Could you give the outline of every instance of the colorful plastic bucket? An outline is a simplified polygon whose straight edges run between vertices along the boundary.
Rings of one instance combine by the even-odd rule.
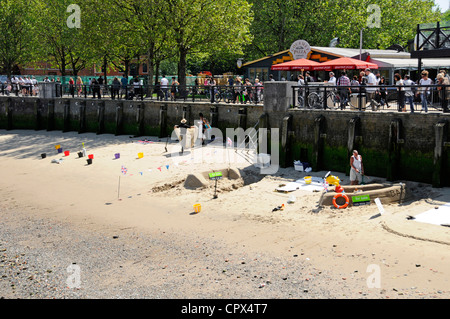
[[[62,153],[63,151],[63,149],[61,148],[59,148],[57,149],[58,153]]]
[[[115,159],[119,159],[120,157],[120,153],[116,153],[115,155]]]
[[[193,206],[195,214],[196,213],[200,213],[201,211],[201,204],[194,204]]]
[[[64,155],[67,156],[71,155],[70,154],[70,151],[64,151]]]
[[[89,154],[88,157],[88,159],[92,159],[90,160],[94,159],[94,155],[93,154]]]
[[[55,145],[55,149],[57,150],[61,148],[61,146],[59,145]]]
[[[312,177],[311,176],[308,176],[304,177],[304,179],[306,184],[311,184],[312,181]]]
[[[144,157],[144,154],[142,153],[138,153],[138,158],[140,159]]]

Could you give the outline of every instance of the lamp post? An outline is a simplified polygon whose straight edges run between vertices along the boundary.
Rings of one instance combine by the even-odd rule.
[[[363,32],[364,28],[363,27],[360,31],[360,50],[359,59],[362,60],[362,53],[363,37]]]

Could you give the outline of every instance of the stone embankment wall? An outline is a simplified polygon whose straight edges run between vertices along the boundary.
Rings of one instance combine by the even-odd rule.
[[[291,108],[294,82],[273,82],[265,84],[264,106],[233,104],[219,104],[180,102],[101,100],[69,98],[42,98],[0,97],[0,129],[26,129],[89,132],[104,134],[165,137],[171,134],[173,126],[185,117],[192,126],[202,112],[210,121],[212,126],[222,130],[224,138],[227,128],[250,128],[259,122],[258,128],[280,129],[280,167],[292,167],[294,159],[310,163],[314,171],[327,170],[349,173],[349,160],[353,149],[357,149],[363,157],[366,175],[384,177],[391,181],[408,180],[429,183],[436,187],[450,186],[450,138],[449,127],[450,115],[441,113],[417,114],[390,112],[371,112],[318,110],[300,110]],[[271,150],[269,133],[268,138],[268,150]]]

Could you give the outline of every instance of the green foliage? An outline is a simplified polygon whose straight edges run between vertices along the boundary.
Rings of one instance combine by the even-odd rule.
[[[33,33],[34,28],[34,24],[36,20],[36,13],[26,2],[13,0],[0,0],[0,71],[3,71],[7,76],[11,76],[16,64],[25,63],[32,60],[34,54],[33,47],[36,42],[36,39]]]
[[[384,49],[394,44],[405,46],[415,35],[417,24],[449,19],[450,14],[433,10],[434,0],[204,0],[76,0],[81,9],[81,28],[71,28],[67,27],[68,7],[74,0],[0,0],[0,68],[9,75],[17,64],[25,64],[34,61],[44,61],[57,68],[64,74],[71,68],[75,74],[80,70],[94,64],[114,66],[127,73],[132,60],[146,56],[150,76],[161,67],[166,71],[172,71],[175,63],[180,84],[185,84],[186,72],[196,73],[205,69],[217,74],[236,70],[236,60],[243,57],[248,61],[288,49],[295,40],[304,39],[314,46],[328,46],[331,39],[339,37],[341,47],[359,47],[360,30],[364,29],[364,47]],[[368,20],[373,13],[367,7],[374,4],[380,7],[380,28],[368,28]]]
[[[254,36],[254,40],[246,49],[247,61],[288,49],[295,40],[302,39],[307,41],[313,46],[328,46],[331,40],[336,37],[340,38],[340,47],[358,48],[360,41],[360,30],[364,28],[364,48],[375,48],[384,49],[394,44],[407,45],[408,40],[413,39],[417,28],[417,24],[440,21],[441,15],[440,11],[433,11],[434,0],[325,0],[321,1],[311,0],[249,0],[253,4],[254,22],[251,27],[251,31]],[[369,5],[379,5],[381,28],[370,28],[368,21],[375,12],[369,9]]]

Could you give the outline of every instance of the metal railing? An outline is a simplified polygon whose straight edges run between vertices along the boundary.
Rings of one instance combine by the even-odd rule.
[[[369,110],[376,111],[381,110],[406,111],[410,112],[421,111],[443,111],[447,112],[450,98],[450,85],[407,85],[399,86],[395,85],[347,86],[337,86],[313,84],[314,85],[296,86],[292,87],[293,93],[293,100],[290,107],[300,109],[307,109],[356,110],[360,111]]]
[[[77,85],[63,84],[55,82],[40,82],[38,85],[0,84],[0,94],[4,95],[21,96],[31,96],[63,98],[91,98],[100,99],[104,98],[130,100],[147,100],[168,101],[191,102],[228,103],[253,104],[263,104],[264,88],[261,86],[216,86],[212,87],[208,86],[178,86],[174,87],[170,86],[166,88],[160,86],[148,85],[129,85],[125,86],[119,85]],[[46,89],[51,86],[51,90]]]

